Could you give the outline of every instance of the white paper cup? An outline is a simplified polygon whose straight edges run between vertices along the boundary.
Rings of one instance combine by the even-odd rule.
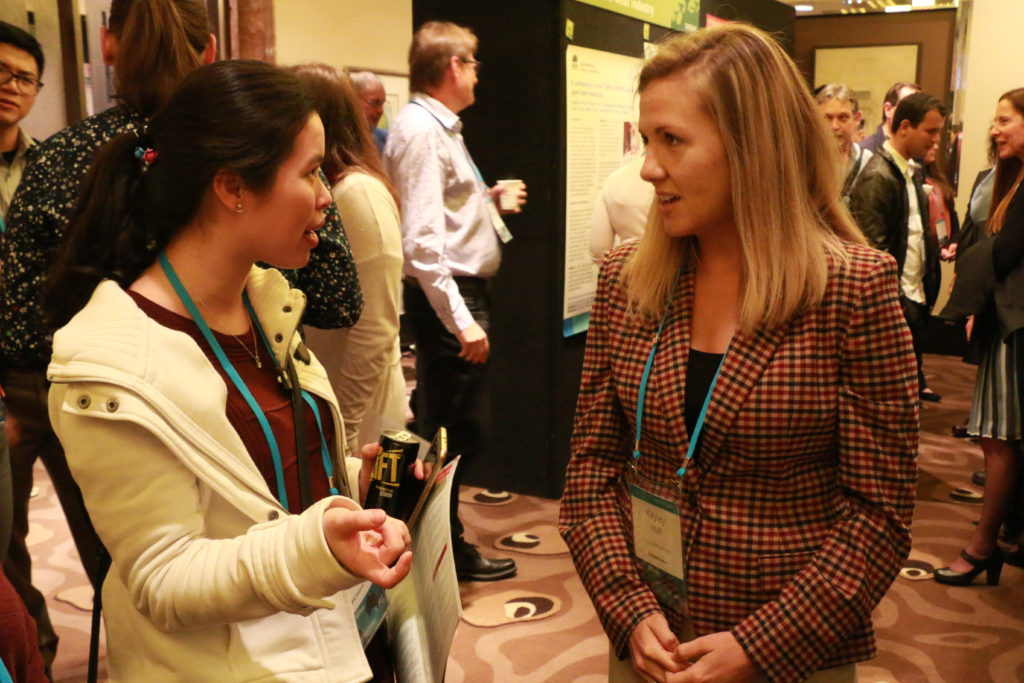
[[[518,195],[523,182],[521,179],[506,179],[504,180],[499,180],[498,184],[501,189],[499,197],[499,202],[500,208],[504,211],[513,211],[519,207]]]

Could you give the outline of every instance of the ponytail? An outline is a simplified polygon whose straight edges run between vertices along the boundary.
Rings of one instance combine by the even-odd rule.
[[[198,0],[114,0],[111,7],[110,30],[119,39],[114,76],[117,98],[145,117],[152,115],[166,100],[187,74],[202,65],[203,55],[209,43],[210,29],[204,4]]]
[[[79,200],[69,222],[68,237],[59,254],[44,294],[43,304],[49,326],[55,329],[67,323],[74,314],[84,306],[96,286],[104,279],[112,279],[125,287],[136,279],[166,244],[169,236],[158,237],[146,223],[140,200],[144,190],[144,165],[136,156],[139,139],[133,132],[115,137],[101,149],[83,183]]]

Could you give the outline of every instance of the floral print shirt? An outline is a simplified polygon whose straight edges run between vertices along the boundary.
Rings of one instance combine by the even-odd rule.
[[[51,338],[43,320],[42,299],[46,278],[64,238],[66,226],[77,201],[80,185],[95,154],[103,144],[120,134],[144,125],[144,119],[128,106],[120,105],[93,116],[57,133],[36,147],[7,215],[7,230],[0,241],[0,351],[7,366],[25,369],[43,369],[50,360]],[[355,266],[336,206],[332,203],[326,213],[326,223],[319,232],[319,244],[313,251],[308,265],[300,270],[283,272],[290,282],[307,295],[304,324],[325,328],[351,327],[358,319],[363,301]]]

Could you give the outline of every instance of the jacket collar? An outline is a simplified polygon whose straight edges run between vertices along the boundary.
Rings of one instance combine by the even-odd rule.
[[[136,394],[163,419],[165,424],[210,458],[189,458],[187,453],[178,453],[193,471],[202,472],[227,497],[231,498],[229,481],[238,481],[274,504],[278,504],[224,413],[228,387],[191,336],[165,327],[148,317],[116,282],[107,279],[98,285],[87,305],[54,335],[53,355],[46,375],[53,383],[96,382],[111,384]],[[329,402],[338,429],[334,452],[340,454],[341,423],[334,394],[320,364],[303,349],[296,331],[305,305],[305,294],[292,288],[278,271],[253,267],[245,287],[279,365],[283,365],[287,353],[294,353],[302,387]],[[343,489],[347,489],[346,473],[339,454],[334,467]]]
[[[418,93],[412,98],[414,102],[425,109],[446,129],[454,133],[460,133],[462,128],[462,124],[461,120],[457,114],[453,112],[439,100],[424,93]]]

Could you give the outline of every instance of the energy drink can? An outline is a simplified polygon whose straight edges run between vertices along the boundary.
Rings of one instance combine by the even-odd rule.
[[[368,491],[364,505],[366,509],[377,508],[382,509],[390,516],[395,516],[401,503],[400,488],[403,480],[411,476],[411,472],[419,451],[419,443],[416,437],[410,433],[402,430],[383,430],[379,443],[379,450],[375,460]]]

